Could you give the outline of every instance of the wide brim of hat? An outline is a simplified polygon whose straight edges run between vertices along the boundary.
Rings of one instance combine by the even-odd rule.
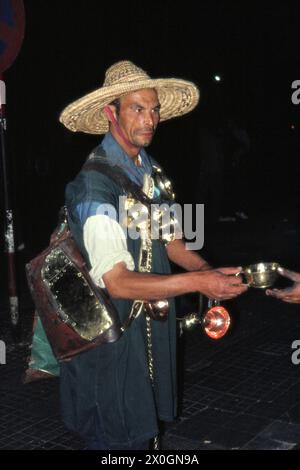
[[[105,115],[102,110],[105,106],[123,95],[146,88],[155,88],[158,94],[159,101],[161,106],[160,113],[160,122],[183,115],[193,110],[199,101],[200,94],[198,89],[194,83],[184,80],[173,78],[168,79],[147,79],[140,81],[129,82],[108,86],[104,86],[90,93],[68,105],[62,112],[59,118],[60,122],[73,132],[82,132],[92,134],[103,134],[109,131],[109,124]]]

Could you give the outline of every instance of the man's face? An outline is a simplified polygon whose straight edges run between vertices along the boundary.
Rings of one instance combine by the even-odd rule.
[[[120,98],[120,106],[119,115],[116,117],[121,128],[126,137],[130,142],[139,147],[147,147],[151,142],[160,118],[160,105],[158,99],[157,92],[153,89],[143,89],[124,96]]]

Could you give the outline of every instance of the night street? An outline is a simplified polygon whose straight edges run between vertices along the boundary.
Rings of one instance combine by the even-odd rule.
[[[161,185],[154,181],[152,162],[145,173],[147,153],[157,161],[174,187],[175,201],[180,204],[204,204],[204,225],[191,216],[188,228],[195,230],[196,237],[204,233],[204,246],[198,252],[211,267],[246,267],[255,263],[273,262],[300,274],[300,170],[300,78],[299,55],[300,7],[291,2],[265,2],[185,1],[177,7],[172,0],[148,3],[132,0],[118,4],[88,0],[55,0],[51,2],[26,0],[22,17],[21,1],[0,0],[0,122],[1,126],[0,213],[0,450],[84,450],[87,445],[65,426],[61,417],[58,376],[23,384],[24,375],[30,355],[34,306],[26,280],[25,265],[47,247],[61,207],[66,204],[65,190],[104,135],[74,125],[80,113],[69,112],[69,127],[58,119],[63,109],[86,93],[109,88],[103,85],[106,71],[113,64],[128,64],[121,81],[135,63],[152,78],[182,79],[195,91],[188,112],[170,114],[162,123],[158,86],[131,88],[112,97],[92,116],[103,119],[126,163],[141,178],[148,176],[162,199]],[[208,338],[199,325],[188,331],[181,331],[183,315],[207,309],[207,298],[193,293],[176,297],[178,386],[179,410],[177,420],[163,426],[161,448],[166,451],[239,450],[300,450],[300,303],[288,303],[265,295],[265,289],[250,287],[246,293],[222,303],[231,314],[232,323],[228,333],[218,341]],[[152,423],[148,417],[153,414],[157,433],[157,404],[146,359],[142,373],[133,373],[135,363],[142,360],[131,342],[131,368],[125,380],[144,379],[151,392],[152,408],[140,406],[147,419],[138,419],[136,394],[143,401],[139,386],[119,387],[137,424]],[[161,244],[167,265],[154,269],[151,259],[162,262],[163,257],[152,255],[152,241],[147,271],[133,262],[134,275],[167,275],[170,283],[168,252]],[[157,341],[158,345],[174,342],[166,354],[158,353],[157,364],[175,361],[175,326],[166,341]],[[170,404],[175,396],[175,373],[171,372],[159,391],[167,389],[165,403]],[[146,109],[139,105],[139,93],[150,100],[149,111],[152,121],[134,125]],[[19,320],[17,328],[13,328],[8,298],[19,299]],[[174,274],[201,269],[178,263],[172,266]],[[291,287],[292,281],[279,276],[275,283],[278,288]],[[130,295],[117,297],[122,301],[153,298]],[[123,110],[125,101],[137,92],[138,98]],[[118,420],[105,409],[103,415],[114,424]],[[94,370],[82,366],[80,378],[88,371],[93,379]],[[108,371],[117,371],[124,356],[119,355],[117,365]],[[113,73],[111,89],[120,88]],[[90,395],[81,389],[83,406]],[[82,196],[80,191],[74,189],[74,200]],[[189,100],[182,91],[182,106]],[[108,120],[107,109],[116,114]],[[146,345],[144,329],[141,349]],[[112,272],[117,262],[102,275]],[[138,152],[145,152],[144,162]],[[101,185],[95,183],[96,195]],[[187,272],[182,279],[192,279]],[[195,292],[192,288],[179,292]],[[89,194],[89,204],[95,203]],[[135,244],[134,255],[139,255]],[[127,244],[124,250],[130,256]]]

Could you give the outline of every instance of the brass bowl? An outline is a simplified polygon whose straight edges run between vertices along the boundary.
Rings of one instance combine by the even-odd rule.
[[[252,287],[261,288],[261,289],[270,287],[274,284],[278,277],[278,268],[281,266],[275,262],[258,262],[260,263],[252,264],[242,269],[242,273],[245,277],[248,285]]]

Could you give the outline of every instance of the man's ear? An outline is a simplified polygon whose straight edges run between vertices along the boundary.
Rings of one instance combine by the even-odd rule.
[[[117,120],[117,113],[116,106],[108,104],[103,108],[103,112],[104,112],[109,122],[112,122]]]

